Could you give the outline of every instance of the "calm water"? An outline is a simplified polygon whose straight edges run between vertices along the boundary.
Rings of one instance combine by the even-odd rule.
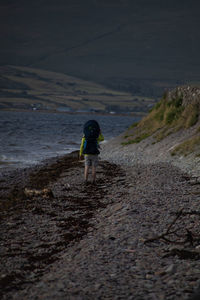
[[[76,115],[53,113],[20,112],[4,112],[0,111],[0,168],[3,169],[17,168],[35,164],[47,158],[53,157],[65,154],[79,149],[82,135],[83,124],[90,119],[96,119],[99,123],[106,141],[120,134],[134,122],[139,119],[128,116],[100,115]]]

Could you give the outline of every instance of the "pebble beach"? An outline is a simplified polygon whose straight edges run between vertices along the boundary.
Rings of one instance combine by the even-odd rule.
[[[176,165],[168,159],[156,159],[158,155],[147,156],[134,145],[128,148],[120,147],[117,139],[103,146],[97,176],[97,185],[85,185],[83,177],[84,163],[78,160],[78,152],[56,159],[50,160],[39,166],[6,174],[0,179],[1,213],[1,273],[0,277],[1,299],[110,299],[163,300],[190,299],[200,284],[200,247],[199,214],[200,186],[198,170],[189,173],[189,167],[182,161],[183,167]]]

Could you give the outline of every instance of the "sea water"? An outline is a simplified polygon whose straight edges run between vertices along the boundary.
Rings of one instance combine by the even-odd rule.
[[[47,113],[35,112],[12,112],[0,111],[0,169],[4,170],[29,166],[40,162],[45,159],[63,155],[79,149],[83,132],[83,124],[90,119],[96,119],[99,123],[106,142],[118,135],[135,122],[139,120],[139,117],[112,115],[76,114]]]

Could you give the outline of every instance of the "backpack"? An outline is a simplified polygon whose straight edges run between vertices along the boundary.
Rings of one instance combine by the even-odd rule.
[[[100,128],[98,122],[94,120],[88,120],[84,125],[83,131],[85,138],[85,140],[83,148],[83,154],[100,154],[97,140],[99,136],[100,132]]]

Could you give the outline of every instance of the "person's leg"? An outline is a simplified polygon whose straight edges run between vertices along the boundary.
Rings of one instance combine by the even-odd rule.
[[[89,165],[85,165],[85,170],[84,174],[85,182],[89,181],[88,180],[89,170]]]
[[[90,155],[86,155],[85,158],[85,169],[84,174],[85,182],[89,181],[88,180],[89,173],[89,169],[92,164],[91,162],[91,158]]]
[[[94,155],[93,157],[92,164],[92,182],[95,183],[96,181],[96,169],[98,165],[98,155]]]
[[[96,181],[96,167],[93,163],[92,170],[92,182],[95,183]]]

